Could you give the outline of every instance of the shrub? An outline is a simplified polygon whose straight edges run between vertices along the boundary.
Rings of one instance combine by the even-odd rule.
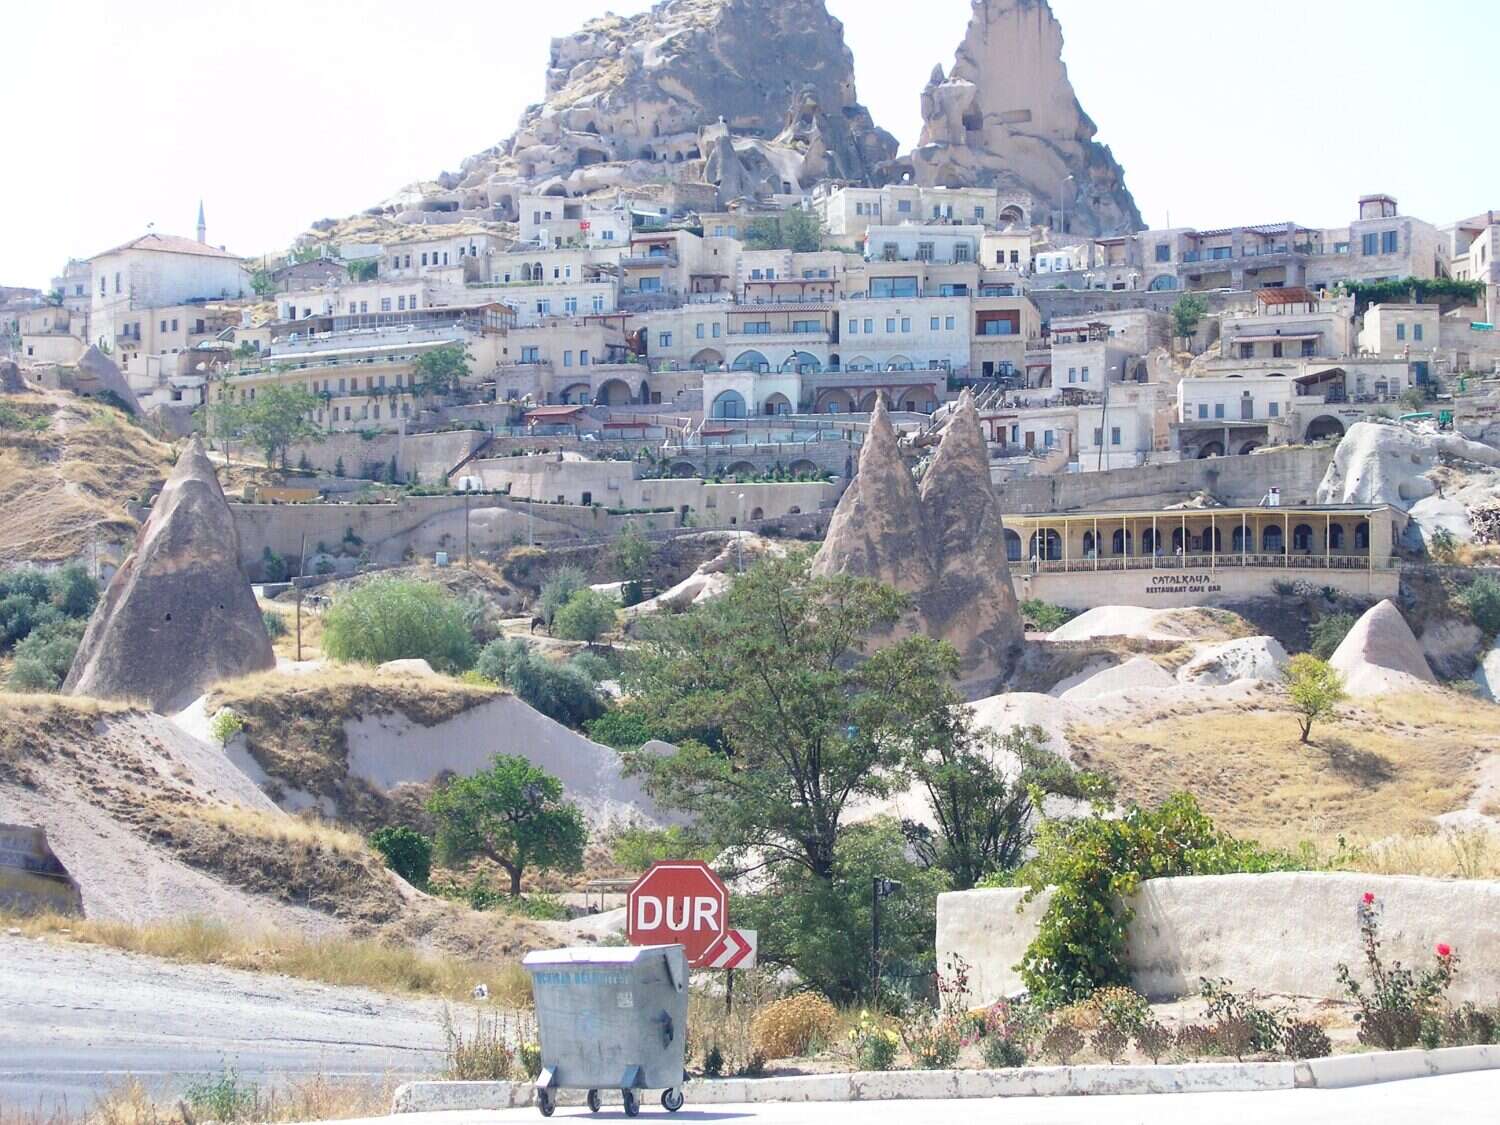
[[[1024,619],[1038,630],[1050,632],[1064,624],[1076,614],[1072,610],[1037,599],[1026,599],[1019,604]]]
[[[1456,561],[1458,550],[1458,540],[1452,531],[1441,527],[1434,530],[1428,538],[1426,545],[1428,553],[1435,561],[1446,564],[1451,564]]]
[[[776,1000],[757,1013],[752,1023],[751,1034],[753,1050],[768,1059],[797,1057],[806,1054],[817,1044],[826,1042],[837,1021],[837,1011],[828,999],[814,992],[804,992]]]
[[[1284,1035],[1284,1023],[1289,1013],[1286,1007],[1268,1008],[1260,1005],[1258,995],[1253,989],[1241,995],[1232,990],[1232,981],[1222,977],[1216,981],[1200,977],[1200,995],[1206,1002],[1206,1014],[1210,1019],[1242,1021],[1250,1027],[1252,1035],[1251,1049],[1263,1052],[1273,1052],[1281,1049]]]
[[[475,663],[474,643],[457,600],[433,583],[384,576],[363,583],[337,598],[324,616],[323,649],[336,660],[376,664],[399,659],[424,659],[436,670],[452,673],[464,671]]]
[[[612,707],[598,718],[587,723],[585,729],[591,739],[619,750],[634,750],[657,736],[647,719],[637,711],[627,705]]]
[[[584,651],[574,654],[568,661],[569,665],[584,673],[596,684],[614,678],[615,672],[608,660],[596,652]]]
[[[590,589],[576,591],[556,612],[552,624],[555,633],[565,639],[586,642],[591,646],[602,636],[614,627],[619,604],[606,594]]]
[[[243,718],[236,712],[229,708],[221,708],[213,717],[209,724],[209,731],[214,738],[221,746],[225,745],[244,729],[245,725]]]
[[[511,1079],[516,1056],[515,1050],[507,1040],[501,1020],[497,1017],[487,1019],[482,1015],[477,1016],[474,1034],[467,1038],[453,1026],[450,1015],[445,1007],[443,1015],[443,1027],[447,1042],[444,1075],[447,1079],[461,1081],[502,1081]]]
[[[1116,1063],[1124,1052],[1129,1042],[1129,1038],[1125,1032],[1113,1024],[1104,1023],[1092,1038],[1092,1046],[1097,1054],[1111,1064]]]
[[[874,1071],[884,1071],[892,1068],[900,1043],[900,1036],[896,1030],[872,1017],[868,1011],[862,1011],[855,1026],[849,1033],[857,1064],[861,1070]]]
[[[1358,909],[1361,944],[1369,979],[1368,985],[1357,982],[1347,964],[1338,963],[1337,978],[1359,1010],[1354,1014],[1360,1042],[1387,1050],[1405,1049],[1418,1041],[1424,1019],[1433,1013],[1456,974],[1459,959],[1447,944],[1436,944],[1434,963],[1420,974],[1396,961],[1387,967],[1381,956],[1379,907],[1374,895],[1366,892]]]
[[[1023,1046],[1014,1040],[1000,1036],[988,1035],[984,1038],[981,1048],[981,1053],[986,1066],[997,1069],[1011,1068],[1024,1066],[1027,1061],[1027,1055]]]
[[[78,618],[87,618],[96,606],[99,594],[99,585],[82,565],[71,564],[53,572],[48,581],[48,587],[51,603],[60,612],[69,617]]]
[[[704,1057],[702,1070],[705,1077],[716,1078],[723,1076],[725,1062],[723,1052],[716,1042],[709,1049]]]
[[[387,867],[411,884],[418,887],[426,886],[430,873],[433,844],[428,837],[406,826],[391,826],[378,829],[369,836],[369,843],[382,857]]]
[[[1500,582],[1487,575],[1481,575],[1472,582],[1457,596],[1457,600],[1465,607],[1474,623],[1490,638],[1500,634]]]
[[[1084,1038],[1081,1032],[1068,1024],[1057,1024],[1048,1030],[1041,1040],[1041,1051],[1043,1055],[1065,1065],[1069,1064],[1073,1057],[1084,1047]]]
[[[241,1083],[234,1069],[228,1069],[215,1078],[204,1078],[188,1084],[183,1093],[183,1101],[202,1119],[228,1123],[250,1119],[257,1109],[259,1101],[257,1087],[249,1083]]]
[[[14,648],[15,664],[8,684],[13,690],[28,692],[55,692],[60,688],[72,665],[85,628],[85,621],[75,618],[52,618],[32,630]]]
[[[1328,660],[1356,622],[1356,618],[1350,613],[1338,613],[1321,616],[1309,629],[1309,652],[1320,660]]]
[[[540,1044],[534,1041],[525,1041],[518,1045],[516,1055],[516,1066],[524,1081],[534,1081],[540,1074],[542,1067],[541,1051]]]
[[[572,664],[556,664],[536,654],[523,638],[496,639],[484,648],[476,663],[476,669],[485,679],[507,686],[528,705],[560,723],[578,729],[604,715],[606,706],[594,680],[584,670]]]
[[[288,573],[287,565],[283,556],[268,547],[263,547],[261,559],[261,572],[265,581],[271,583],[279,583],[286,580]]]
[[[925,1015],[902,1025],[901,1036],[911,1056],[913,1063],[920,1069],[945,1069],[951,1067],[957,1059],[962,1046],[962,1037],[956,1020],[948,1017],[931,1018]]]
[[[1173,1035],[1169,1029],[1153,1018],[1144,1022],[1136,1032],[1135,1041],[1137,1049],[1155,1064],[1170,1051],[1173,1043]]]
[[[262,611],[262,619],[268,635],[273,639],[281,638],[287,634],[288,630],[284,617],[276,611],[267,609]]]
[[[1092,1003],[1098,1014],[1102,1026],[1117,1028],[1127,1037],[1135,1035],[1151,1016],[1150,1005],[1145,997],[1131,988],[1120,986],[1110,986],[1096,992],[1092,998]]]
[[[1179,1028],[1175,1037],[1175,1045],[1178,1052],[1185,1057],[1191,1058],[1218,1053],[1218,1040],[1213,1028],[1200,1024],[1187,1024]]]
[[[1219,1020],[1213,1027],[1216,1052],[1225,1055],[1233,1055],[1238,1061],[1255,1049],[1256,1030],[1248,1019],[1232,1017]]]
[[[655,862],[670,859],[693,859],[712,860],[715,850],[694,842],[683,827],[674,825],[664,829],[654,829],[637,826],[626,827],[619,830],[611,843],[611,854],[615,863],[626,870],[643,872]]]
[[[1099,987],[1128,981],[1123,960],[1126,932],[1134,911],[1126,904],[1144,878],[1284,870],[1302,866],[1296,858],[1280,853],[1269,853],[1218,830],[1188,794],[1177,794],[1152,811],[1131,804],[1120,817],[1092,816],[1076,820],[1046,819],[1036,835],[1036,856],[1018,872],[1030,899],[1050,885],[1056,888],[1019,968],[1029,993],[1045,1006],[1053,1007],[1091,995]]]
[[[1288,1058],[1297,1060],[1326,1057],[1332,1053],[1332,1045],[1326,1032],[1317,1024],[1307,1021],[1292,1021],[1286,1025],[1282,1038],[1282,1050]]]
[[[539,613],[548,627],[552,626],[558,612],[571,598],[574,594],[587,586],[585,573],[577,566],[563,565],[555,569],[542,585],[538,603]]]
[[[1451,1046],[1494,1044],[1500,1041],[1500,1007],[1488,1011],[1468,1002],[1451,1011],[1440,1020],[1436,1019],[1430,1021],[1436,1025],[1436,1045]]]

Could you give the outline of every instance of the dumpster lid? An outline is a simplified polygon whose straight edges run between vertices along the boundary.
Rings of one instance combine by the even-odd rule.
[[[530,952],[523,959],[522,966],[569,964],[631,964],[650,954],[682,949],[677,945],[574,947]]]

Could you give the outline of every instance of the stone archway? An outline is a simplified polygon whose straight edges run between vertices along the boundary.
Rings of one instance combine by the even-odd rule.
[[[1206,443],[1199,447],[1197,455],[1198,459],[1204,459],[1212,457],[1220,457],[1224,456],[1224,447],[1221,442],[1214,441]]]
[[[632,401],[632,395],[629,385],[622,380],[617,378],[607,380],[600,385],[595,395],[595,400],[598,405],[618,406],[629,405]]]
[[[1306,441],[1315,442],[1330,439],[1342,438],[1345,432],[1345,428],[1341,421],[1335,417],[1328,415],[1320,415],[1310,421],[1304,435]]]

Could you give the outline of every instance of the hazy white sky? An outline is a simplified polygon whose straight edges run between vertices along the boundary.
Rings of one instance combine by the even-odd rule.
[[[9,111],[0,176],[0,283],[44,286],[69,255],[88,256],[141,233],[146,226],[191,236],[199,197],[206,201],[210,240],[245,255],[283,247],[314,219],[352,213],[509,135],[525,104],[541,99],[549,39],[610,8],[638,12],[645,0],[510,0],[425,6],[405,0],[5,0],[0,5],[0,103]],[[1500,205],[1500,151],[1492,129],[1500,76],[1492,61],[1494,0],[1266,0],[1253,5],[1213,0],[1051,0],[1066,37],[1065,59],[1080,100],[1121,163],[1147,224],[1212,226],[1288,220],[1330,226],[1348,220],[1361,192],[1391,191],[1406,211],[1440,223]],[[948,67],[968,19],[970,0],[826,0],[846,28],[861,98],[907,148],[917,139],[920,91],[935,62]]]

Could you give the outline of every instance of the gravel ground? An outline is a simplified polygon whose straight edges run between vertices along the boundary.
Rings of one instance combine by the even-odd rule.
[[[402,1000],[361,989],[331,987],[279,976],[184,964],[97,947],[0,934],[0,1109],[48,1111],[64,1105],[75,1114],[87,1110],[96,1096],[130,1076],[140,1079],[155,1096],[167,1098],[192,1079],[233,1067],[241,1079],[269,1088],[284,1080],[321,1073],[328,1078],[367,1078],[373,1082],[435,1072],[443,1061],[442,1001]],[[472,1023],[469,1011],[454,1011],[455,1023]]]

